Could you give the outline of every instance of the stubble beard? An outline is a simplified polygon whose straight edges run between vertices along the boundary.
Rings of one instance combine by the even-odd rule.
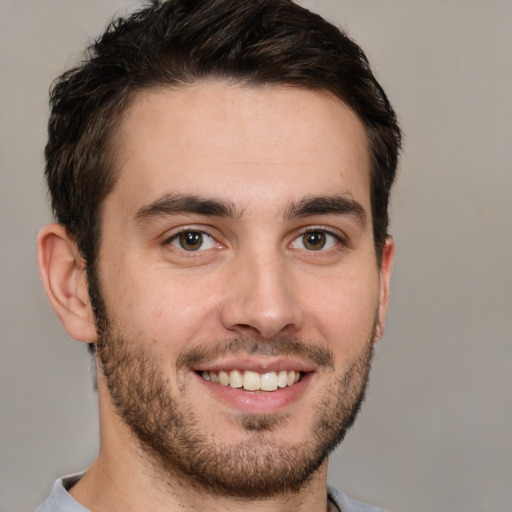
[[[118,331],[108,317],[105,305],[99,293],[95,298],[94,306],[97,322],[98,338],[96,349],[99,364],[118,414],[133,433],[143,455],[162,480],[172,482],[178,479],[211,494],[247,499],[266,498],[300,491],[343,438],[353,423],[364,399],[373,353],[376,325],[376,320],[358,358],[327,387],[324,394],[315,407],[310,434],[300,443],[287,443],[278,440],[273,433],[289,421],[286,415],[241,415],[239,419],[240,438],[232,443],[219,442],[208,431],[208,426],[201,423],[186,401],[185,381],[181,379],[182,389],[172,390],[159,367],[144,348],[143,340],[134,341]],[[288,353],[293,352],[303,356],[315,349],[299,340],[279,338],[275,340],[273,351],[279,352],[279,346]],[[266,350],[273,342],[268,340],[261,344],[253,340],[240,339],[221,344],[225,349],[238,343],[239,349],[252,352]],[[179,359],[185,362],[189,358],[185,352]],[[320,350],[332,360],[332,355],[324,349]]]

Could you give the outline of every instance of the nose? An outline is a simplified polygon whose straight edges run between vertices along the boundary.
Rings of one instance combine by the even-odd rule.
[[[241,259],[231,271],[227,286],[227,299],[222,306],[221,320],[225,329],[245,335],[257,335],[263,338],[268,339],[285,332],[295,332],[300,329],[303,319],[303,314],[292,279],[284,261],[277,256],[264,258],[260,257],[250,259]]]

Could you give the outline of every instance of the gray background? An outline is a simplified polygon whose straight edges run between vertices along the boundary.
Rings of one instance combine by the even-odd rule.
[[[304,5],[343,25],[367,52],[399,115],[406,134],[405,151],[392,208],[392,229],[398,244],[391,311],[386,335],[380,343],[366,406],[354,429],[332,459],[330,481],[356,497],[398,512],[512,512],[512,337],[509,323],[512,311],[512,151],[512,4],[511,0],[303,0]],[[0,0],[0,10],[1,276],[1,380],[0,509],[4,512],[29,511],[43,498],[57,476],[85,468],[94,459],[98,437],[97,416],[88,356],[84,346],[68,339],[46,301],[36,271],[35,237],[40,226],[50,219],[42,176],[49,83],[76,60],[91,35],[97,35],[116,11],[123,14],[128,3],[121,0]]]

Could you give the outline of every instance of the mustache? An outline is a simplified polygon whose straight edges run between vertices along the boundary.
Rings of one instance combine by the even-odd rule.
[[[221,342],[213,346],[193,347],[182,352],[179,356],[176,363],[177,369],[186,369],[201,364],[207,364],[217,359],[227,356],[243,354],[249,355],[280,356],[296,356],[320,367],[334,369],[334,357],[332,352],[327,348],[305,342],[296,338],[288,336],[282,336],[263,341],[251,338],[239,337]]]

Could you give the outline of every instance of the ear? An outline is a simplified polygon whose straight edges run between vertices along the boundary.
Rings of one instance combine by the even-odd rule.
[[[389,304],[390,296],[390,281],[392,268],[395,252],[395,244],[392,237],[387,237],[383,251],[382,256],[380,271],[379,296],[378,315],[378,320],[375,341],[379,341],[381,338],[384,332],[385,321]]]
[[[94,342],[96,338],[96,332],[93,311],[90,303],[84,262],[80,255],[75,243],[70,237],[64,227],[58,224],[49,224],[40,230],[37,241],[38,251],[38,264],[41,277],[46,294],[53,308],[68,334],[76,340],[86,342]]]

